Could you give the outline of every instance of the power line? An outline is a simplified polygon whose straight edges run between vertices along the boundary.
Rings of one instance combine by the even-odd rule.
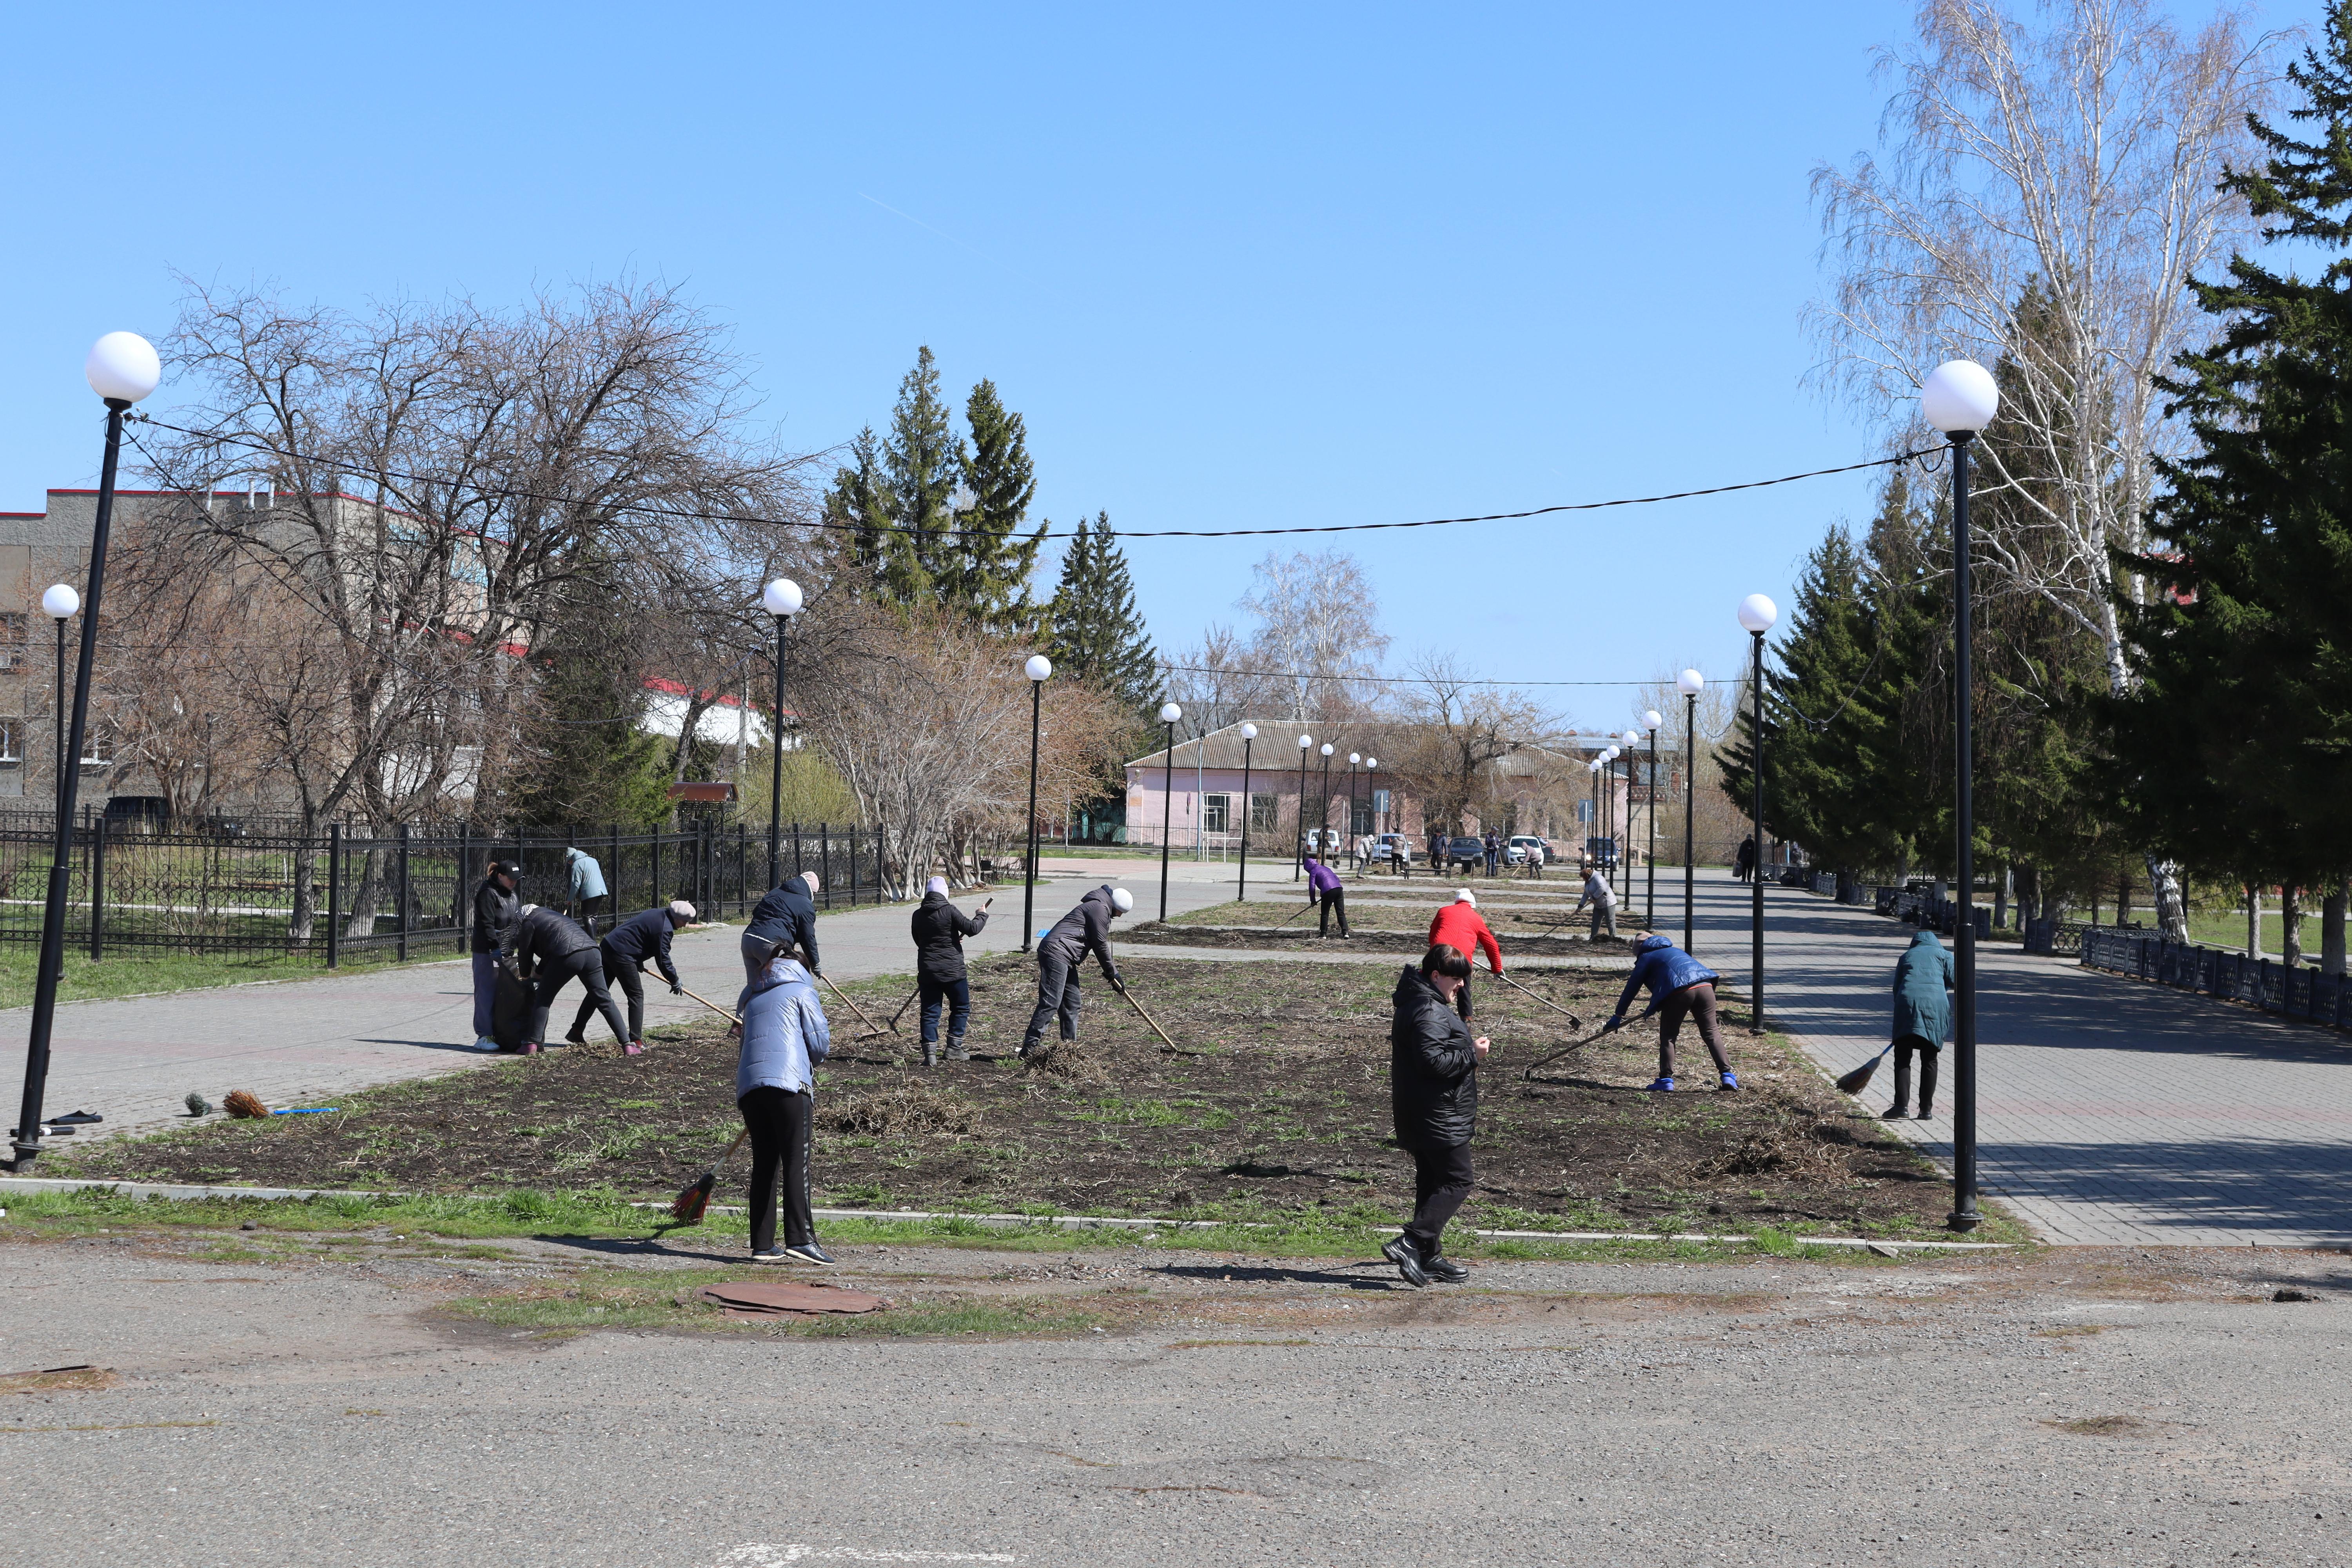
[[[1761,479],[1653,495],[1549,505],[1524,510],[1387,522],[1214,530],[1111,531],[1119,539],[1262,537],[1417,529],[1489,521],[1523,520],[1559,513],[1602,510],[1714,496],[1899,464],[1931,455],[1925,447],[1877,459]],[[840,523],[772,518],[751,514],[701,511],[633,502],[596,504],[601,510],[688,521],[810,528],[856,533],[898,533],[959,537],[999,537],[991,530],[961,528],[927,529],[896,524]],[[282,449],[249,437],[197,430],[135,413],[128,418],[205,440],[246,447],[281,460],[299,460],[331,470],[421,485],[449,483],[412,473]],[[480,495],[566,506],[578,504],[574,499],[518,489],[478,487]],[[1042,531],[1033,537],[1066,539],[1074,533]]]
[[[1523,680],[1495,679],[1393,677],[1315,672],[1265,670],[1168,663],[1160,665],[1164,670],[1255,677],[1276,679],[1388,685],[1437,685],[1522,688],[1635,687],[1667,683],[1664,679],[1635,680]],[[1738,685],[1745,677],[1713,679],[1707,684]]]

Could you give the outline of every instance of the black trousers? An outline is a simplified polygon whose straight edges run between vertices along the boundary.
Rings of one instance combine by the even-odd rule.
[[[1424,1257],[1441,1256],[1441,1233],[1469,1194],[1474,1179],[1470,1143],[1410,1149],[1415,1166],[1415,1209],[1403,1232]]]
[[[1332,916],[1337,913],[1340,935],[1344,938],[1349,935],[1344,903],[1344,889],[1333,889],[1322,894],[1320,900],[1318,935],[1328,936]]]
[[[926,1044],[935,1044],[939,1038],[938,1028],[942,1001],[947,1002],[949,1012],[948,1035],[952,1039],[961,1039],[967,1031],[971,1006],[971,995],[968,978],[961,977],[951,980],[935,980],[929,977],[919,977],[919,993],[920,1004],[920,1040]]]
[[[1914,1054],[1919,1064],[1919,1090],[1918,1115],[1922,1120],[1930,1117],[1937,1079],[1940,1052],[1939,1044],[1928,1042],[1923,1037],[1908,1036],[1895,1040],[1895,1059],[1894,1111],[1901,1114],[1909,1104]]]
[[[593,948],[541,962],[534,975],[530,1041],[544,1043],[550,1009],[556,995],[572,978],[579,978],[586,994],[585,1009],[600,1011],[617,1038],[625,1041],[633,1037],[625,1033],[625,1022],[606,989],[601,952]]]
[[[1712,982],[1699,982],[1668,994],[1661,1006],[1661,1032],[1659,1052],[1659,1078],[1675,1077],[1675,1047],[1685,1016],[1695,1018],[1699,1032],[1719,1075],[1732,1071],[1720,1042],[1716,998]]]
[[[1455,994],[1454,1005],[1458,1015],[1464,1021],[1468,1022],[1472,1016],[1471,977],[1465,977]]]
[[[1038,951],[1039,980],[1038,1002],[1024,1035],[1022,1049],[1025,1052],[1040,1045],[1049,1024],[1058,1016],[1060,1039],[1075,1040],[1082,1000],[1079,978],[1084,954],[1074,959],[1053,946],[1042,946]]]
[[[635,962],[614,952],[607,944],[600,944],[599,954],[603,973],[608,982],[616,983],[627,997],[628,1041],[642,1040],[645,1001],[643,977]],[[594,995],[583,998],[569,1033],[572,1037],[581,1037],[597,1006]]]
[[[748,1203],[752,1250],[756,1252],[772,1251],[776,1242],[779,1177],[782,1181],[783,1222],[787,1247],[814,1242],[811,1184],[813,1094],[761,1086],[739,1098],[739,1109],[743,1117],[752,1148],[752,1166]]]

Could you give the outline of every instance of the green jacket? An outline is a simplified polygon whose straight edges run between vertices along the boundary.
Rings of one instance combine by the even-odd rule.
[[[1939,1047],[1950,1032],[1950,992],[1956,983],[1953,957],[1932,930],[1921,929],[1896,965],[1894,981],[1894,1016],[1892,1038],[1916,1037]]]

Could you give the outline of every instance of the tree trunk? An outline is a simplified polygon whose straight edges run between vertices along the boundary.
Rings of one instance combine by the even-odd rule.
[[[2132,887],[2126,868],[2119,868],[2117,885],[2118,898],[2116,923],[2119,927],[2130,924]]]
[[[2008,925],[2008,912],[2011,885],[2010,868],[2005,863],[1996,872],[1991,925],[1995,930],[2005,929]]]
[[[2292,884],[2283,887],[2282,905],[2283,929],[2282,958],[2284,963],[2290,968],[2299,965],[2304,956],[2301,937],[2301,928],[2303,917],[2302,889]]]
[[[388,891],[392,857],[390,849],[377,841],[367,851],[362,878],[354,894],[344,932],[345,940],[373,936],[378,904]]]
[[[2261,931],[2262,900],[2259,886],[2251,883],[2245,885],[2247,921],[2247,933],[2246,952],[2249,958],[2258,960],[2262,957]]]
[[[2347,901],[2352,901],[2352,879],[2341,879],[2324,900],[2322,918],[2322,972],[2332,977],[2342,978],[2346,969],[2345,923]]]

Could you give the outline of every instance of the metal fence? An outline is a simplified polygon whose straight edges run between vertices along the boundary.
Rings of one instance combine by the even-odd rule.
[[[793,825],[780,839],[780,867],[770,867],[765,828],[708,823],[679,832],[569,830],[478,831],[466,827],[369,833],[335,826],[323,836],[157,832],[91,814],[75,826],[68,871],[68,946],[99,960],[116,949],[320,952],[330,967],[358,954],[464,952],[468,940],[474,894],[493,858],[520,865],[522,899],[608,918],[685,898],[709,918],[745,915],[780,875],[816,871],[820,909],[852,907],[887,900],[880,835],[861,826]],[[0,944],[39,942],[55,839],[46,822],[19,824],[0,821]],[[593,912],[572,901],[569,850],[576,847],[597,860],[608,893]]]
[[[2352,1026],[2352,984],[2307,967],[2253,958],[2241,952],[2173,942],[2137,928],[2086,928],[2081,938],[2082,963],[2186,991],[2248,1004],[2260,1010],[2325,1024],[2339,1029]]]

